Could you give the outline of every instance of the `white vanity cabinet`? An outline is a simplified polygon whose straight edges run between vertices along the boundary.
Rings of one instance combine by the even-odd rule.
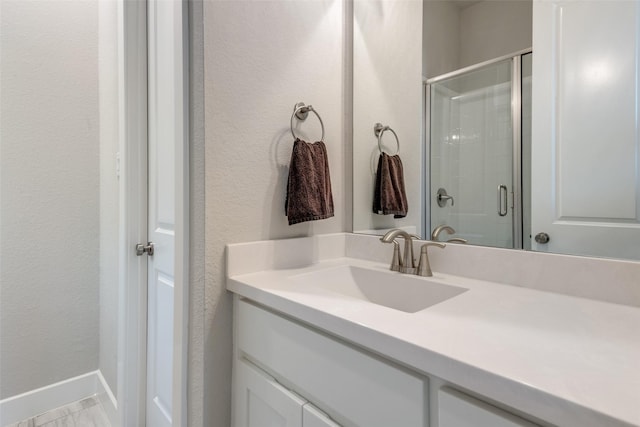
[[[258,368],[243,360],[238,360],[235,366],[235,382],[234,425],[238,427],[302,427],[302,409],[306,401],[297,396],[279,384],[275,380],[259,370]]]
[[[241,361],[251,363],[290,393],[327,414],[316,421],[348,427],[530,427],[532,423],[542,426],[621,427],[640,426],[640,414],[632,397],[637,395],[639,348],[636,340],[640,314],[637,307],[604,302],[465,277],[443,274],[424,281],[461,287],[469,291],[412,314],[372,302],[366,294],[354,292],[366,279],[392,288],[381,302],[388,303],[396,294],[408,299],[416,298],[403,288],[403,275],[388,272],[388,264],[343,255],[371,256],[369,247],[380,243],[375,236],[328,235],[309,238],[229,245],[227,288],[234,293],[234,359],[237,371]],[[514,278],[523,271],[525,261],[547,268],[564,280],[574,272],[569,266],[586,271],[576,283],[594,288],[599,280],[622,281],[625,289],[633,287],[638,268],[621,262],[607,264],[611,270],[600,270],[574,257],[566,257],[567,266],[562,268],[540,254],[519,260],[507,258],[517,264],[507,276]],[[470,247],[456,254],[463,246],[450,245],[452,263],[485,263],[484,255]],[[304,403],[301,418],[312,419],[313,411]],[[506,256],[504,251],[489,258],[499,266]],[[366,268],[368,279],[346,276]]]
[[[239,427],[341,427],[308,402],[284,387],[260,369],[245,360],[240,359],[235,362],[235,388],[233,412],[234,416],[234,426]]]
[[[233,427],[515,427],[536,427],[532,423],[453,389],[440,379],[430,382],[428,376],[407,370],[389,361],[326,334],[321,331],[242,299],[235,297],[234,341]],[[437,405],[430,405],[429,395],[437,399]],[[429,413],[430,406],[435,412]]]
[[[260,386],[265,390],[277,390],[282,392],[268,391],[279,395],[272,405],[272,411],[282,412],[283,419],[289,413],[288,405],[297,402],[292,396],[299,396],[324,412],[335,422],[345,427],[365,426],[370,427],[426,427],[428,423],[428,379],[408,371],[380,358],[253,304],[236,298],[235,308],[234,411],[236,421],[234,427],[251,427],[244,420],[244,414],[251,405],[246,403],[248,397],[245,371],[250,363],[256,365],[278,381],[271,380],[270,387]],[[309,406],[304,416],[312,426],[318,425],[323,426],[332,425]],[[279,405],[282,399],[288,402],[275,410],[275,402]],[[255,396],[259,389],[254,383],[251,392]],[[290,427],[295,424],[273,424]]]
[[[303,408],[303,412],[302,425],[305,427],[341,427],[336,423],[334,422],[318,409],[308,402]]]
[[[444,387],[438,391],[438,427],[536,427],[536,425],[514,415],[459,392],[448,387]]]

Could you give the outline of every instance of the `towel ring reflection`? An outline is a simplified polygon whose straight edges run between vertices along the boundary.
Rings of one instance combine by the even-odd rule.
[[[382,144],[382,137],[385,131],[390,131],[394,136],[396,141],[397,149],[395,155],[399,154],[400,147],[399,143],[399,139],[395,131],[389,126],[385,126],[380,123],[376,123],[374,127],[374,132],[378,139],[378,144],[379,150],[381,154],[383,153]]]
[[[300,103],[295,104],[293,113],[290,120],[290,128],[294,139],[298,139],[294,131],[294,117],[301,121],[305,121],[308,116],[309,111],[313,112],[319,120],[321,127],[322,133],[320,141],[324,142],[325,131],[323,122],[320,116],[314,108],[310,105],[306,105],[302,102],[298,102]]]

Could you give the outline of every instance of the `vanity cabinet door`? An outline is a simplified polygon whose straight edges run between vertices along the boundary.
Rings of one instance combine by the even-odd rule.
[[[273,379],[242,359],[238,359],[235,366],[236,370],[233,409],[233,427],[302,427],[303,414],[303,404],[308,403],[285,388]]]
[[[326,335],[245,301],[239,301],[235,307],[236,324],[236,342],[238,354],[242,355],[262,366],[274,377],[279,379],[341,424],[352,427],[424,427],[428,425],[428,380]]]
[[[449,388],[446,387],[438,391],[438,427],[541,427],[500,409]]]
[[[306,403],[303,408],[303,427],[340,427],[340,425],[331,420],[331,419],[322,412],[309,403]]]

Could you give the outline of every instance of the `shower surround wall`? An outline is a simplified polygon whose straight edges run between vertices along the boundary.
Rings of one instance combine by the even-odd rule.
[[[115,392],[116,350],[115,346],[117,302],[117,252],[106,254],[117,246],[117,180],[115,174],[115,150],[117,146],[117,102],[115,98],[114,63],[116,28],[112,27],[116,3],[92,1],[40,1],[2,0],[0,17],[0,47],[2,67],[0,78],[0,151],[0,400],[100,369]],[[108,55],[99,56],[99,46],[111,46]],[[98,19],[109,8],[110,13]]]

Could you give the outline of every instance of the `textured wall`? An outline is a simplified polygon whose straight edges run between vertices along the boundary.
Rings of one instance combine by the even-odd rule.
[[[118,294],[119,244],[119,185],[116,169],[116,158],[118,150],[118,106],[118,80],[117,1],[99,1],[99,93],[100,131],[100,279],[99,301],[100,323],[99,368],[114,395],[117,389]]]
[[[1,118],[0,201],[0,372],[1,381],[0,399],[97,369],[98,365],[98,264],[99,214],[98,45],[98,6],[96,2],[6,1],[1,2],[0,43],[2,65],[0,109]]]
[[[359,1],[354,4],[353,83],[353,182],[354,188],[353,213],[353,231],[360,232],[376,229],[413,226],[417,233],[421,232],[422,219],[421,190],[422,146],[421,129],[423,105],[422,66],[422,3],[414,1],[378,0],[374,1]],[[393,215],[379,215],[372,212],[374,188],[379,151],[373,128],[376,122],[391,126],[398,136],[409,209],[406,218],[394,219]],[[383,135],[383,149],[390,154],[396,154],[397,147],[394,135],[389,131]]]
[[[191,0],[189,11],[190,67],[189,74],[190,118],[189,129],[190,134],[189,185],[191,193],[189,211],[189,259],[189,343],[187,391],[188,421],[190,427],[203,426],[204,404],[204,360],[205,356],[204,339],[204,319],[205,273],[206,258],[205,249],[205,233],[206,229],[205,216],[205,136],[204,115],[205,95],[204,91],[203,2],[199,0]]]
[[[206,167],[205,315],[202,324],[192,324],[191,335],[197,335],[200,328],[204,347],[204,426],[225,427],[230,426],[231,328],[231,299],[225,288],[225,243],[292,237],[348,230],[351,218],[345,214],[346,204],[352,198],[344,183],[345,170],[349,167],[345,159],[350,141],[344,138],[343,0],[318,1],[208,1],[204,3],[204,40]],[[336,214],[331,219],[288,226],[284,212],[285,188],[293,139],[289,132],[289,121],[294,104],[300,101],[314,105],[324,119]],[[300,127],[307,138],[316,139],[319,134],[319,126],[312,116]],[[192,336],[192,345],[200,339]]]

